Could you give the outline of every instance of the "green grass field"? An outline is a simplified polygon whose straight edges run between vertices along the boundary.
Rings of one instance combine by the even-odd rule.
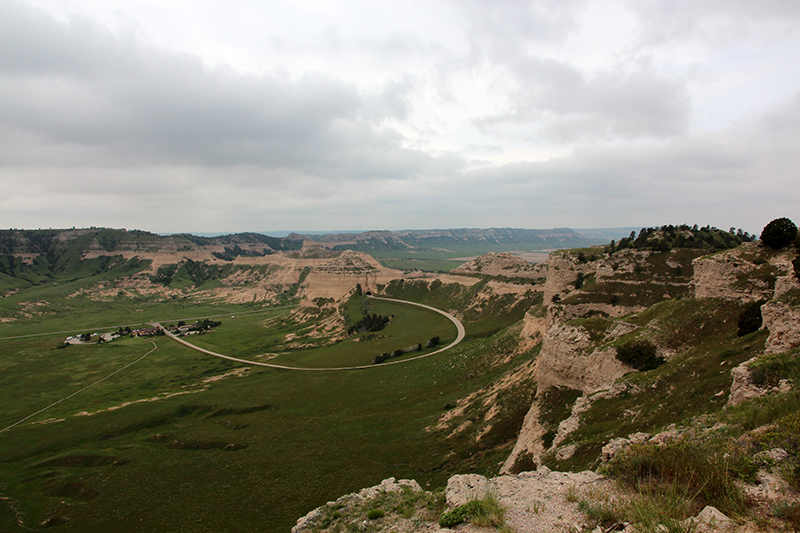
[[[240,316],[231,321],[231,326],[214,333],[201,336],[194,336],[186,340],[194,344],[225,355],[265,362],[264,353],[281,354],[270,358],[268,362],[282,365],[305,367],[320,367],[357,366],[370,364],[375,356],[420,343],[424,345],[433,336],[440,336],[440,345],[437,349],[452,342],[456,336],[455,328],[447,318],[422,308],[400,303],[369,300],[370,313],[395,316],[387,328],[373,335],[358,335],[314,349],[293,349],[294,344],[310,344],[321,343],[320,339],[303,337],[313,327],[313,323],[299,330],[290,323],[265,320],[258,314]],[[435,351],[429,350],[406,354],[405,358]],[[290,343],[285,340],[288,334],[297,335]]]
[[[409,251],[389,249],[383,250],[370,250],[368,253],[377,259],[384,266],[406,271],[419,270],[427,272],[448,272],[464,263],[464,258],[475,257],[491,252],[497,253],[504,252],[524,252],[541,251],[540,249],[525,245],[515,244],[502,245],[496,244],[481,246],[458,244],[453,243],[445,248],[432,248]]]
[[[0,430],[139,359],[156,345],[157,349],[125,370],[0,434],[0,495],[10,499],[10,505],[0,505],[0,531],[23,531],[20,527],[57,526],[57,531],[288,531],[296,519],[326,501],[393,476],[414,478],[424,485],[441,486],[450,474],[463,469],[495,473],[508,447],[481,449],[480,459],[473,459],[454,443],[425,431],[443,412],[444,406],[487,384],[517,360],[486,373],[478,371],[488,354],[470,339],[450,351],[402,364],[334,372],[283,371],[253,366],[241,374],[230,373],[249,366],[205,355],[165,337],[145,339],[122,338],[106,344],[73,345],[58,350],[67,332],[110,331],[120,325],[159,321],[165,323],[216,314],[223,324],[210,334],[190,336],[187,340],[227,355],[267,359],[264,354],[281,354],[270,361],[307,366],[343,366],[367,364],[379,353],[426,341],[437,334],[444,346],[456,337],[455,327],[443,315],[397,302],[351,300],[347,315],[358,315],[365,304],[371,312],[395,316],[387,328],[357,343],[354,336],[329,345],[309,334],[315,322],[296,323],[290,317],[293,308],[259,310],[251,306],[217,305],[180,298],[161,300],[127,296],[90,297],[92,284],[80,281],[35,288],[2,300],[1,315],[17,320],[0,325]],[[491,319],[487,314],[471,326],[485,338]],[[518,313],[499,316],[491,329],[506,327]]]

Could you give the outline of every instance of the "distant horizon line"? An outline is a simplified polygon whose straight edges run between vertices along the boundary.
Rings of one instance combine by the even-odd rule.
[[[594,227],[592,228],[575,228],[564,226],[545,228],[529,228],[504,226],[506,227],[495,226],[477,227],[479,226],[469,227],[463,226],[461,227],[409,229],[408,228],[391,230],[387,229],[345,230],[290,230],[268,231],[246,231],[224,232],[172,232],[156,233],[161,236],[168,236],[186,234],[204,237],[213,237],[244,233],[255,233],[269,236],[280,237],[285,237],[291,234],[308,235],[358,234],[372,232],[389,232],[434,231],[443,231],[467,229],[500,229],[533,230],[539,231],[548,230],[566,229],[577,232],[586,231],[627,231],[640,229],[647,226]]]
[[[95,230],[110,229],[128,231],[145,231],[160,236],[169,236],[185,234],[208,238],[235,234],[252,233],[281,238],[291,234],[312,235],[358,234],[372,232],[389,232],[393,233],[404,232],[437,231],[446,231],[470,229],[480,230],[499,229],[524,230],[532,230],[536,231],[565,229],[576,232],[602,232],[607,231],[620,232],[637,231],[643,228],[652,227],[661,227],[662,225],[643,226],[637,225],[635,226],[591,227],[575,227],[563,226],[544,228],[513,227],[509,226],[435,227],[416,229],[405,228],[401,229],[327,230],[277,230],[273,231],[253,230],[209,232],[175,231],[164,232],[122,227],[98,226],[79,227],[77,226],[57,228],[50,227],[46,228],[27,228],[15,227],[5,228],[0,231],[12,231],[16,230],[27,231],[40,231],[49,230],[58,231],[81,230]]]

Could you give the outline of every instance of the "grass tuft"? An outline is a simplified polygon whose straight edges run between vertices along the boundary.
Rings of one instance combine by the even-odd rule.
[[[443,527],[452,527],[467,521],[482,527],[509,528],[505,523],[505,509],[500,503],[499,498],[495,492],[489,490],[483,499],[470,501],[455,508],[443,514],[440,518],[439,525]]]
[[[670,494],[676,486],[683,487],[690,502],[694,502],[696,506],[713,505],[727,514],[743,514],[746,510],[745,495],[736,483],[738,478],[753,478],[756,466],[748,458],[745,450],[731,441],[720,439],[704,442],[684,436],[661,445],[649,443],[632,446],[613,460],[608,467],[610,473],[632,487],[647,486],[650,494]]]

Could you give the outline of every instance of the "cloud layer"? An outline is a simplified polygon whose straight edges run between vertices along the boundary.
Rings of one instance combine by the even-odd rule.
[[[623,2],[574,1],[410,3],[390,8],[353,1],[332,12],[288,1],[258,8],[235,2],[223,11],[214,1],[173,2],[170,9],[119,0],[68,7],[57,1],[0,1],[0,227],[115,226],[165,232],[358,229],[500,226],[533,227],[587,227],[695,223],[757,230],[777,216],[800,218],[800,198],[795,184],[800,160],[800,11],[795,2]]]

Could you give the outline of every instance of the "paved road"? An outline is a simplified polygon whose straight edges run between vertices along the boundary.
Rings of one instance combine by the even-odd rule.
[[[388,361],[383,363],[348,367],[295,367],[248,360],[220,354],[194,345],[166,330],[158,323],[152,324],[161,328],[171,338],[193,349],[209,355],[246,364],[286,370],[313,371],[338,371],[360,369],[373,369],[388,365],[405,363],[437,354],[449,349],[460,343],[465,338],[465,330],[463,324],[453,316],[437,308],[413,302],[389,298],[370,296],[372,299],[398,302],[425,308],[438,313],[446,317],[457,327],[457,337],[452,343],[440,349],[430,353],[402,360]]]

